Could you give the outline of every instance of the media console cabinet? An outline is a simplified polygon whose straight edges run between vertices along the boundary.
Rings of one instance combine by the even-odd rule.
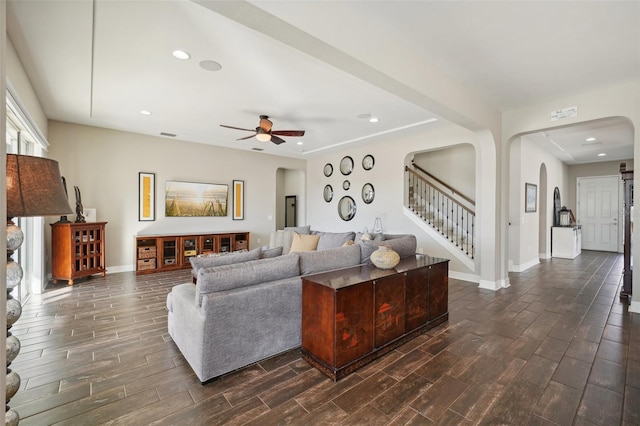
[[[191,267],[189,258],[206,253],[219,253],[243,250],[249,250],[249,232],[226,232],[222,233],[155,235],[135,236],[135,254],[136,274],[142,274],[168,271]]]
[[[307,361],[326,375],[336,381],[426,331],[448,320],[448,260],[421,255],[401,259],[400,263],[392,270],[381,270],[372,265],[364,265],[307,276],[302,279],[302,355]]]

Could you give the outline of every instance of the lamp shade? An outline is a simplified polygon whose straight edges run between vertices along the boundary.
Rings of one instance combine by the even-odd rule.
[[[70,207],[60,174],[58,162],[45,158],[24,155],[6,154],[6,161],[7,218],[35,216],[60,215],[74,212]]]

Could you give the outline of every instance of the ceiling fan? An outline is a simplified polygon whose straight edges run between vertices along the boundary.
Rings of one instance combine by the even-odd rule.
[[[260,119],[259,126],[254,129],[256,130],[242,128],[226,125],[219,125],[222,127],[239,130],[254,132],[252,135],[237,139],[238,140],[245,140],[255,136],[259,141],[266,142],[270,141],[278,145],[287,142],[278,136],[288,136],[295,137],[304,136],[305,132],[304,130],[272,130],[273,123],[269,119],[268,115],[260,115]]]

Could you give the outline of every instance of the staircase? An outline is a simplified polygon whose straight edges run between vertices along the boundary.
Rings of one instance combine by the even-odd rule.
[[[474,236],[475,216],[475,203],[470,199],[415,164],[411,166],[405,166],[405,177],[408,191],[405,191],[405,207],[412,212],[423,222],[435,230],[445,239],[463,253],[470,259],[474,259],[475,253],[475,240]]]

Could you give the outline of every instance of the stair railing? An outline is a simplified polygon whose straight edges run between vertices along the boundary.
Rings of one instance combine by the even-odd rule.
[[[422,220],[433,228],[472,259],[475,255],[475,204],[472,200],[414,164],[415,170],[405,165],[405,177],[407,186],[405,206],[412,211]]]

